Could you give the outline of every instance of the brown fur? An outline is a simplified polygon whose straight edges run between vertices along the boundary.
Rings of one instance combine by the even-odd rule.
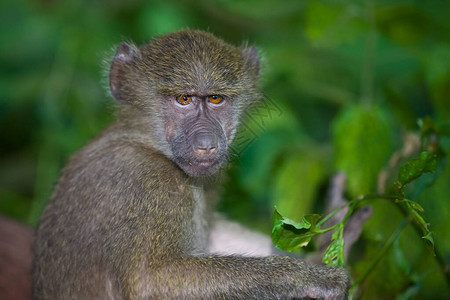
[[[207,178],[218,173],[218,168],[225,160],[228,147],[233,138],[242,111],[259,98],[258,82],[259,64],[255,48],[236,48],[206,32],[186,30],[159,37],[141,47],[121,43],[112,64],[109,76],[112,94],[121,103],[121,114],[119,120],[73,157],[62,173],[53,195],[42,216],[37,232],[34,251],[33,294],[35,299],[151,299],[170,298],[177,299],[256,298],[323,297],[329,299],[343,299],[350,284],[343,269],[317,266],[290,257],[251,257],[210,255],[206,250],[212,203],[204,201]],[[186,106],[177,104],[176,96],[192,95],[192,103]],[[197,137],[206,134],[213,150],[204,150]],[[226,100],[218,106],[207,101],[209,95],[221,95]]]

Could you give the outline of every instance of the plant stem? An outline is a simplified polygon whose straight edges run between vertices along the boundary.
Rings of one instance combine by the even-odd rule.
[[[326,216],[321,220],[317,224],[318,227],[325,223],[325,222],[337,213],[343,209],[347,206],[351,205],[351,203],[355,200],[352,200],[341,206],[335,209]]]
[[[450,285],[450,272],[449,267],[441,254],[436,247],[433,246],[434,250],[434,255],[433,255],[437,263],[440,267],[443,274],[445,278],[447,283]],[[414,230],[422,239],[423,237],[423,232],[421,227],[415,222],[411,222]],[[402,206],[398,203],[394,203],[395,205],[405,217],[410,217],[410,213]]]

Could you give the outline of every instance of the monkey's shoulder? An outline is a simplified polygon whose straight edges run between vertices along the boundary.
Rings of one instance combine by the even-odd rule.
[[[187,180],[186,174],[170,160],[156,149],[150,144],[141,140],[124,136],[116,136],[107,134],[96,139],[76,153],[70,160],[63,171],[60,181],[73,187],[92,186],[91,182],[95,182],[97,187],[102,187],[121,188],[125,185],[132,188],[138,185],[153,185],[152,189],[157,185],[162,185],[181,182]]]

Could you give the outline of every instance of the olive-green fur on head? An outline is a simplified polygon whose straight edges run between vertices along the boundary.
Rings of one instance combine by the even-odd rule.
[[[149,44],[141,47],[142,61],[150,73],[148,74],[155,79],[157,89],[163,93],[170,95],[178,93],[187,93],[191,90],[201,91],[205,90],[209,93],[222,94],[232,97],[240,93],[245,89],[253,89],[258,66],[253,58],[246,56],[247,52],[228,44],[209,33],[201,31],[180,31],[162,37],[156,38]]]
[[[161,95],[176,96],[195,93],[204,96],[212,94],[217,94],[245,102],[244,106],[249,105],[259,97],[258,92],[259,58],[255,47],[235,47],[207,32],[196,30],[183,30],[155,38],[147,44],[140,47],[126,44],[121,44],[112,63],[110,77],[112,93],[119,100],[130,103],[144,99],[150,94],[155,92]],[[152,92],[141,87],[152,88]]]

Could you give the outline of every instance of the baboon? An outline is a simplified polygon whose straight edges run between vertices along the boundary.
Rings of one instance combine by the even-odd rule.
[[[192,30],[184,30],[154,38],[148,44],[138,47],[129,43],[121,43],[112,61],[109,74],[110,89],[119,106],[118,120],[73,157],[64,169],[53,194],[41,217],[34,246],[33,291],[34,299],[270,299],[309,297],[313,298],[342,299],[346,297],[349,286],[348,276],[343,269],[314,265],[302,260],[285,256],[252,256],[212,253],[207,250],[211,224],[216,224],[212,212],[213,204],[207,198],[217,181],[212,179],[227,159],[227,152],[243,112],[260,98],[260,90],[258,81],[260,65],[256,47],[235,47],[207,32]]]

